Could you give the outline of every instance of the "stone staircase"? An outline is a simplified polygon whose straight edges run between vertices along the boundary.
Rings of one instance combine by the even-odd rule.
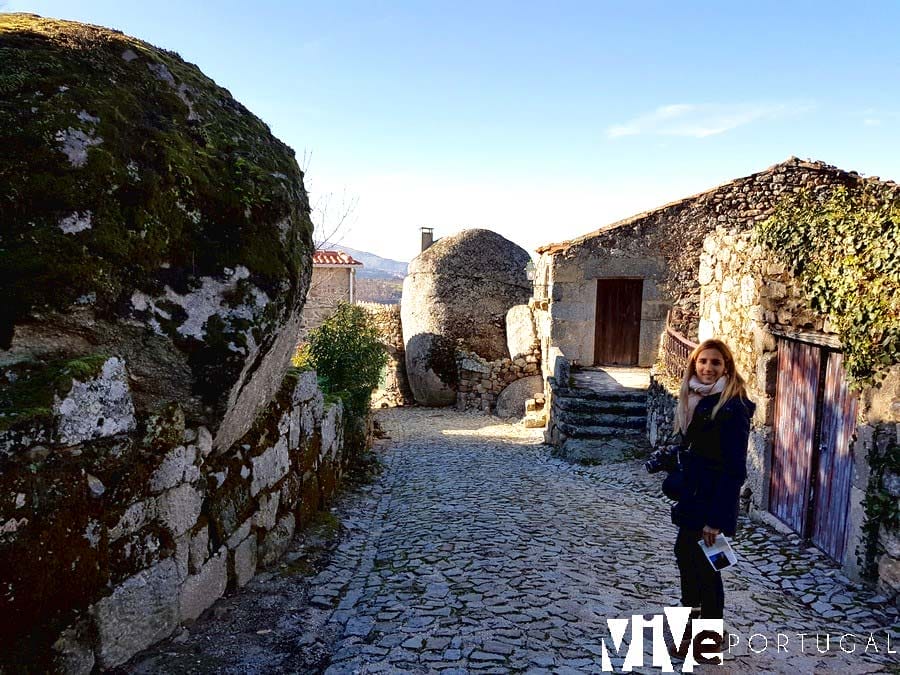
[[[571,386],[561,387],[551,382],[553,396],[545,440],[555,447],[554,454],[573,461],[588,463],[609,463],[644,455],[651,450],[646,435],[647,401],[646,389],[639,386],[623,386],[609,375],[610,369],[596,369],[589,371],[572,371]]]

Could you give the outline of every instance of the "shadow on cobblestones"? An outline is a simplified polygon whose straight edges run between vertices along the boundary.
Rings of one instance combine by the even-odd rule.
[[[675,533],[668,520],[668,503],[659,493],[659,476],[648,476],[638,461],[591,467],[577,466],[552,458],[538,431],[483,416],[444,409],[404,408],[377,412],[389,437],[377,447],[385,470],[375,481],[343,497],[333,512],[340,522],[340,539],[308,533],[299,536],[283,567],[258,575],[246,589],[221,601],[186,632],[133,660],[128,672],[479,673],[599,673],[604,640],[610,644],[607,619],[659,613],[679,600],[677,574],[671,550]],[[897,611],[866,589],[852,585],[822,553],[745,519],[735,543],[741,565],[726,577],[728,625],[739,641],[722,666],[695,667],[695,672],[739,673],[890,672],[898,667]],[[828,648],[809,637],[801,650],[798,633],[831,635]],[[645,640],[645,667],[634,672],[650,672],[650,640]],[[322,541],[320,557],[309,554],[318,535]],[[620,671],[625,651],[612,655],[613,666]],[[780,633],[790,638],[787,649],[777,649]],[[843,652],[838,638],[848,632],[862,637],[845,639]],[[870,634],[876,639],[877,653],[865,642]],[[893,626],[893,644],[885,643]]]

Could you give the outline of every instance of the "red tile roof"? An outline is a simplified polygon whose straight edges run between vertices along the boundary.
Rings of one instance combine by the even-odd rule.
[[[325,250],[316,250],[313,255],[313,263],[316,265],[338,265],[342,266],[353,265],[361,265],[364,263],[357,261],[343,251]]]

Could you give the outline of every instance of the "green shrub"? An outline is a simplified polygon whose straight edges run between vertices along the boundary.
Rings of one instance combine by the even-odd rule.
[[[309,343],[302,343],[297,348],[291,360],[292,367],[302,371],[310,370],[314,368],[312,361],[312,357]]]
[[[340,397],[345,407],[345,443],[350,450],[364,442],[365,434],[365,423],[370,405],[372,391],[378,386],[382,371],[387,364],[388,354],[379,339],[378,329],[369,314],[360,307],[346,303],[340,303],[333,314],[319,327],[311,331],[308,337],[308,353],[301,348],[295,356],[295,365],[301,367],[307,363],[316,369],[323,390],[328,394]]]

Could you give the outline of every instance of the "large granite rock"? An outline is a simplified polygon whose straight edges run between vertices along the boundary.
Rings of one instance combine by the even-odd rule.
[[[3,213],[0,280],[4,293],[0,314],[0,432],[51,414],[56,379],[43,372],[70,360],[103,354],[127,369],[130,392],[119,392],[125,420],[130,394],[138,421],[167,402],[176,401],[191,420],[205,423],[214,433],[214,445],[225,448],[246,432],[259,409],[271,400],[288,366],[311,271],[311,227],[303,177],[291,149],[273,137],[267,126],[206,76],[176,54],[104,28],[22,14],[0,14],[0,148],[0,201]],[[42,400],[33,383],[47,381]],[[77,429],[66,440],[84,435]]]
[[[495,409],[496,416],[503,418],[523,418],[526,411],[526,401],[539,393],[543,392],[543,379],[539,374],[515,380],[503,389],[498,396]]]
[[[506,318],[507,344],[509,355],[513,359],[525,354],[530,354],[531,350],[539,341],[535,327],[534,317],[531,307],[527,305],[517,305],[509,309]]]
[[[411,262],[403,287],[401,314],[408,377],[416,402],[426,405],[449,405],[455,402],[456,378],[455,348],[458,344],[490,361],[507,356],[505,321],[507,312],[512,306],[526,302],[532,293],[524,268],[530,257],[525,250],[496,233],[481,229],[471,229],[438,241]]]

